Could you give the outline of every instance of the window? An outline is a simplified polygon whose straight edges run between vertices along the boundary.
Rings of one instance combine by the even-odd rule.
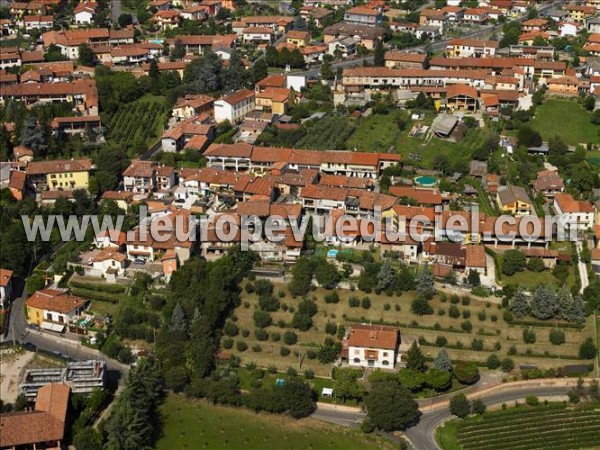
[[[383,357],[387,357],[388,356],[388,352],[383,352]]]
[[[385,359],[382,363],[382,365],[387,366],[389,365],[389,362],[386,360]]]
[[[358,364],[359,362],[360,364],[360,358],[354,358],[353,362]]]
[[[360,354],[360,350],[359,349],[355,349],[354,352],[355,356],[356,355]]]

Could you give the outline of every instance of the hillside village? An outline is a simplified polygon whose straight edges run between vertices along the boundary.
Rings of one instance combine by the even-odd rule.
[[[137,372],[146,367],[160,392],[145,392],[152,401],[145,413],[151,423],[176,395],[300,418],[315,413],[313,398],[366,409],[361,448],[384,448],[368,430],[404,431],[409,448],[423,449],[416,412],[422,401],[484,383],[598,375],[600,276],[600,2],[594,1],[475,0],[395,1],[310,0],[287,2],[154,0],[94,1],[34,0],[0,5],[0,326],[3,346],[23,358],[33,349],[62,361],[65,369],[31,367],[3,389],[2,428],[18,426],[21,413],[36,432],[1,434],[0,448],[86,447],[87,438],[112,443],[131,395],[113,397],[109,370],[131,375],[125,389],[135,390]],[[377,385],[394,382],[415,408],[402,424],[391,425],[374,415]],[[59,229],[69,216],[83,222],[90,216],[122,222],[118,228],[84,229],[77,238],[61,239]],[[171,448],[189,445],[168,433],[161,438],[137,433],[139,447]],[[27,239],[26,229],[52,216],[58,220],[36,239]],[[271,383],[293,399],[299,410],[273,404]],[[248,216],[264,227],[275,216],[279,239],[245,225]],[[99,389],[77,392],[76,377],[95,380]],[[82,394],[89,396],[72,411],[64,403]],[[369,232],[380,225],[405,239]],[[306,234],[295,232],[302,222],[310,224]],[[86,431],[97,420],[101,431]],[[162,236],[147,232],[161,226]],[[158,398],[169,391],[165,405]]]

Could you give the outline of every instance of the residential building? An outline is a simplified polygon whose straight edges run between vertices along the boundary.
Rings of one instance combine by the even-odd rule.
[[[154,163],[151,161],[133,160],[127,169],[123,173],[123,182],[125,191],[141,194],[146,194],[155,190],[155,170]]]
[[[28,164],[26,170],[27,178],[30,185],[35,189],[39,191],[46,190],[65,190],[88,189],[90,171],[93,169],[92,160],[88,158],[83,159],[43,161],[35,161]]]
[[[181,13],[177,10],[159,10],[152,16],[151,21],[157,26],[164,31],[172,29],[177,27],[180,25],[182,18]]]
[[[285,42],[294,46],[298,48],[307,47],[310,43],[311,37],[310,32],[306,31],[301,31],[293,30],[286,33],[285,38]]]
[[[286,114],[292,93],[291,89],[281,88],[267,88],[258,93],[255,94],[255,105],[256,109],[276,114]]]
[[[58,383],[50,383],[38,389],[34,410],[30,411],[0,414],[0,448],[5,449],[28,448],[40,449],[45,448],[62,448],[69,406],[70,386]]]
[[[242,34],[244,43],[263,43],[270,44],[274,42],[275,38],[275,33],[273,29],[269,27],[248,27],[243,29]]]
[[[382,22],[382,14],[378,10],[369,8],[369,7],[358,6],[353,8],[347,9],[344,14],[344,21],[348,23],[355,24],[371,26],[373,27],[380,26]]]
[[[28,32],[32,31],[34,29],[42,30],[51,29],[53,26],[53,15],[35,16],[25,16],[23,19],[25,31]]]
[[[427,26],[436,28],[440,34],[444,34],[449,24],[449,19],[447,13],[441,10],[431,9],[424,9],[420,12],[419,21],[419,25],[423,26]]]
[[[385,67],[396,69],[424,69],[427,56],[426,54],[418,53],[412,53],[404,51],[387,51],[385,54]]]
[[[84,309],[87,303],[84,299],[69,294],[62,290],[50,289],[42,289],[34,293],[25,300],[26,314],[27,322],[45,329],[60,331],[64,330],[64,327],[70,323],[78,317]],[[53,327],[53,325],[58,325],[58,327]]]
[[[82,25],[87,26],[92,24],[96,14],[97,6],[98,6],[96,2],[91,2],[86,1],[78,4],[74,10],[74,20],[75,25]]]
[[[502,212],[511,214],[518,217],[535,214],[534,212],[533,203],[530,198],[525,189],[519,186],[509,185],[502,189],[499,189],[496,195],[496,203]]]
[[[397,361],[396,358],[400,341],[400,336],[397,328],[380,325],[355,324],[351,326],[350,330],[344,338],[342,346],[342,359],[346,358],[349,366],[393,369]]]
[[[581,233],[589,230],[593,230],[595,218],[594,215],[594,209],[591,203],[585,200],[575,200],[570,194],[562,193],[557,193],[554,198],[554,202],[553,206],[557,214],[561,215],[571,229],[576,229],[578,233]]]
[[[300,16],[308,23],[312,20],[317,28],[324,28],[324,23],[329,17],[333,16],[334,12],[328,9],[314,6],[305,6],[300,9]]]
[[[556,194],[564,192],[564,183],[562,179],[556,170],[544,170],[537,173],[537,179],[533,181],[533,189],[537,192],[541,193],[547,198],[553,198]]]
[[[330,42],[337,41],[349,37],[354,39],[359,44],[364,46],[368,49],[373,50],[377,41],[383,39],[385,31],[382,27],[373,27],[365,25],[354,24],[343,22],[339,22],[324,29],[324,43],[329,44]]]
[[[0,268],[0,309],[5,309],[9,306],[13,296],[13,286],[12,282],[13,278],[13,273],[11,270],[5,269]]]
[[[240,123],[247,114],[255,108],[255,92],[246,89],[242,89],[234,93],[219,99],[214,102],[214,116],[217,123],[228,121],[233,124]]]
[[[595,16],[596,12],[596,8],[592,6],[582,6],[573,4],[569,4],[564,7],[565,11],[569,14],[569,19],[574,22],[579,23],[584,23],[587,18]]]
[[[456,38],[448,41],[446,48],[446,55],[451,58],[462,57],[494,57],[499,45],[498,41],[491,41],[468,38]]]

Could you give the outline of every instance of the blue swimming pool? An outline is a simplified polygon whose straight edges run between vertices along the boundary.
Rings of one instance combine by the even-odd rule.
[[[429,176],[419,176],[414,179],[415,183],[421,186],[431,187],[432,186],[436,185],[438,181],[435,177]]]

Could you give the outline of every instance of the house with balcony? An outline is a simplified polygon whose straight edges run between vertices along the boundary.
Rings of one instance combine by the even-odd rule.
[[[361,367],[387,369],[393,369],[397,363],[401,363],[397,360],[400,341],[400,334],[398,328],[381,325],[353,324],[350,328],[343,340],[341,357],[342,361],[346,361],[349,366],[354,367]]]
[[[594,213],[594,209],[591,203],[585,200],[575,200],[572,195],[564,193],[557,193],[554,198],[553,206],[557,214],[561,216],[571,229],[576,229],[579,234],[589,230],[593,230],[595,220]]]
[[[42,289],[34,293],[25,300],[26,314],[26,319],[28,323],[44,328],[52,329],[53,324],[57,324],[56,331],[60,328],[64,331],[65,326],[77,319],[85,308],[87,302],[81,298],[70,294],[63,290],[49,289]]]
[[[511,214],[518,217],[535,214],[532,201],[524,188],[513,185],[509,185],[499,189],[496,195],[496,202],[500,210],[505,213]]]
[[[380,26],[382,22],[382,14],[376,9],[369,8],[369,7],[358,6],[353,8],[347,9],[344,14],[344,21],[348,23],[355,24],[370,26],[375,27]]]
[[[539,172],[538,172],[536,180],[532,183],[534,191],[540,193],[549,199],[553,199],[556,194],[564,192],[565,188],[564,183],[557,170],[544,170]]]
[[[138,194],[147,194],[155,190],[156,186],[155,171],[154,163],[150,161],[134,160],[123,173],[124,190]]]
[[[43,161],[34,161],[29,163],[26,168],[27,181],[36,191],[49,190],[64,190],[87,189],[89,182],[89,176],[92,169],[93,169],[92,160],[88,158],[81,158],[83,159]]]

